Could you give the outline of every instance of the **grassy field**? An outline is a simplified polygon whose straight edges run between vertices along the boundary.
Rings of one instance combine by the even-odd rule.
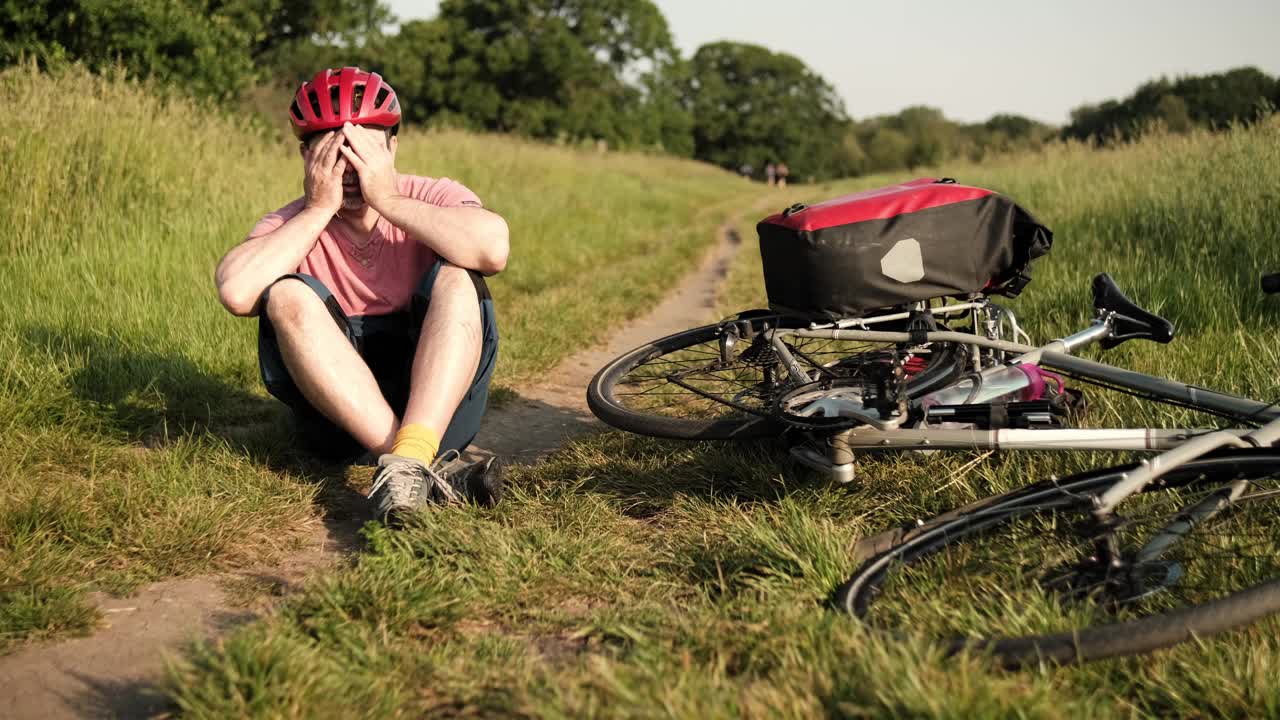
[[[272,616],[190,656],[172,675],[173,702],[189,717],[614,716],[671,717],[816,716],[1043,717],[1275,716],[1280,713],[1280,623],[1265,621],[1222,640],[1076,669],[999,672],[980,658],[945,658],[921,639],[889,640],[824,607],[825,600],[851,570],[851,544],[868,534],[1050,473],[1083,469],[1102,458],[1072,455],[883,457],[863,462],[858,482],[838,489],[782,460],[777,447],[667,443],[608,432],[570,445],[542,463],[512,469],[510,498],[493,512],[446,508],[401,533],[373,528],[356,566],[321,577]],[[37,82],[12,72],[0,76],[0,100],[32,110],[0,131],[0,212],[9,222],[0,243],[0,485],[0,650],[28,640],[88,630],[96,619],[82,598],[89,589],[123,591],[149,580],[261,560],[292,547],[292,528],[324,511],[324,490],[343,482],[343,473],[291,455],[281,412],[260,390],[254,355],[254,323],[227,316],[214,299],[213,263],[261,215],[298,194],[299,169],[292,143],[263,140],[234,120],[190,121],[200,108],[74,73]],[[1088,278],[1105,269],[1138,301],[1174,319],[1181,335],[1169,348],[1133,343],[1107,354],[1108,361],[1258,397],[1280,397],[1277,305],[1256,291],[1258,273],[1280,269],[1280,124],[1218,135],[1169,136],[1109,152],[1065,147],[999,164],[929,170],[1009,193],[1056,231],[1056,246],[1014,308],[1036,340],[1059,336],[1088,322]],[[714,226],[762,192],[712,168],[674,160],[558,149],[491,137],[407,133],[400,168],[466,181],[514,227],[511,267],[492,283],[505,342],[498,381],[509,387],[538,375],[575,346],[601,338],[622,318],[643,312],[711,238]],[[758,257],[744,251],[724,292],[725,311],[763,304]],[[1098,396],[1089,421],[1187,422],[1187,415]],[[897,176],[775,193],[778,207],[905,179]]]
[[[87,590],[126,591],[140,582],[262,560],[294,546],[292,528],[324,511],[324,490],[342,482],[342,469],[316,466],[290,453],[286,416],[261,388],[256,362],[256,321],[233,318],[218,305],[212,281],[213,264],[263,215],[301,194],[301,166],[292,140],[269,140],[246,129],[244,118],[224,117],[184,99],[162,99],[128,83],[96,79],[75,70],[56,78],[17,71],[0,74],[0,103],[25,110],[0,130],[0,218],[0,291],[6,311],[0,315],[0,651],[24,640],[87,630],[97,619],[82,597]],[[618,322],[643,313],[714,238],[715,226],[759,188],[706,165],[664,158],[556,148],[497,137],[404,132],[398,168],[405,172],[454,177],[469,185],[514,227],[510,268],[490,283],[499,312],[503,348],[495,383],[508,388],[545,371],[574,349],[607,337]]]
[[[1280,715],[1280,624],[1271,619],[1216,641],[1189,644],[1154,656],[1104,662],[1081,668],[999,672],[981,658],[944,658],[921,638],[874,635],[824,604],[853,568],[849,550],[860,536],[1050,474],[1080,470],[1109,458],[1079,454],[972,455],[886,456],[864,461],[857,482],[838,488],[783,461],[776,447],[669,443],[610,432],[572,444],[539,465],[513,469],[511,498],[493,513],[443,509],[403,532],[370,531],[370,548],[356,567],[324,578],[285,605],[279,615],[193,653],[173,677],[173,696],[188,717],[322,717],[477,716],[618,717],[1259,717]],[[1259,397],[1279,397],[1277,307],[1257,290],[1257,275],[1280,268],[1280,123],[1225,134],[1157,137],[1140,145],[1099,152],[1073,146],[985,167],[946,167],[936,172],[1006,192],[1029,208],[1057,233],[1053,255],[1037,264],[1035,282],[1012,305],[1036,340],[1060,336],[1088,322],[1088,279],[1108,270],[1135,299],[1175,320],[1181,336],[1168,348],[1133,342],[1106,355],[1111,362]],[[1191,422],[1183,411],[1146,408],[1099,393],[1090,411],[1090,422]],[[757,259],[747,252],[732,273],[722,305],[727,310],[763,304]],[[881,177],[790,196],[808,200],[905,179]]]

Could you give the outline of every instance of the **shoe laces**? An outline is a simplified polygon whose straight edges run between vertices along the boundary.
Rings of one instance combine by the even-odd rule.
[[[387,464],[378,475],[378,480],[370,490],[368,496],[373,497],[385,485],[388,489],[388,493],[394,498],[403,495],[413,496],[412,489],[417,476],[419,466],[409,462],[395,462]]]
[[[464,502],[463,491],[454,486],[453,482],[455,473],[447,473],[443,470],[448,464],[460,458],[460,452],[455,449],[451,449],[440,455],[425,471],[427,478],[432,482],[441,495],[444,501],[448,503],[460,503]]]

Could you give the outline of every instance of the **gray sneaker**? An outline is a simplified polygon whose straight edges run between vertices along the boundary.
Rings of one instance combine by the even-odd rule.
[[[456,504],[471,502],[488,507],[495,505],[502,495],[501,465],[493,458],[479,462],[464,462],[457,450],[449,450],[442,454],[428,468],[416,459],[390,454],[381,455],[368,498],[375,507],[376,518],[393,525],[402,525],[407,514],[430,503],[443,504]]]
[[[426,477],[427,468],[416,459],[390,454],[384,454],[379,457],[368,498],[373,505],[376,518],[389,524],[401,524],[405,515],[422,506],[427,501],[430,484]]]
[[[426,478],[430,482],[429,493],[430,499],[439,504],[462,504],[467,498],[465,477],[470,465],[461,460],[460,453],[456,450],[448,450],[438,456],[431,466],[425,469]]]
[[[428,471],[439,479],[441,486],[446,486],[452,490],[449,502],[467,501],[485,507],[492,507],[499,502],[503,494],[503,465],[495,456],[479,461],[465,461],[457,450],[450,450],[440,456]]]

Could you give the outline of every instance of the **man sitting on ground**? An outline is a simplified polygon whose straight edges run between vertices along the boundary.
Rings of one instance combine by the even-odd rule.
[[[401,112],[395,92],[376,74],[349,67],[322,70],[300,88],[289,111],[304,165],[304,196],[261,219],[243,242],[223,256],[214,275],[221,301],[235,316],[259,316],[259,363],[266,389],[293,410],[301,436],[313,450],[332,458],[368,453],[379,458],[369,496],[380,519],[393,522],[429,502],[497,502],[501,486],[494,460],[467,465],[458,457],[478,431],[499,346],[494,310],[483,276],[501,272],[508,259],[508,226],[501,216],[483,208],[478,197],[459,182],[397,173],[394,165]]]

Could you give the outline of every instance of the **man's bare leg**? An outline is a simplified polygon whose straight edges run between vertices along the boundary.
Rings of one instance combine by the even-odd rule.
[[[443,263],[436,275],[411,367],[410,392],[402,424],[395,439],[392,459],[376,471],[374,489],[369,495],[377,515],[393,525],[402,522],[405,513],[411,511],[428,498],[440,502],[467,500],[491,507],[502,497],[500,471],[490,459],[478,473],[455,474],[463,468],[435,468],[424,475],[415,475],[413,468],[417,461],[430,465],[461,401],[472,384],[479,362],[483,341],[480,302],[468,271]],[[430,481],[425,488],[420,481]]]
[[[303,282],[290,278],[275,283],[270,289],[265,309],[274,329],[283,359],[292,379],[303,395],[319,412],[350,434],[366,448],[376,453],[388,452],[399,426],[394,413],[384,398],[371,371],[336,324],[320,297]]]
[[[430,300],[413,360],[410,393],[403,419],[403,425],[420,424],[433,431],[437,438],[443,437],[457,408],[471,385],[478,367],[482,346],[482,326],[479,299],[468,271],[444,262],[439,270],[432,286]]]

